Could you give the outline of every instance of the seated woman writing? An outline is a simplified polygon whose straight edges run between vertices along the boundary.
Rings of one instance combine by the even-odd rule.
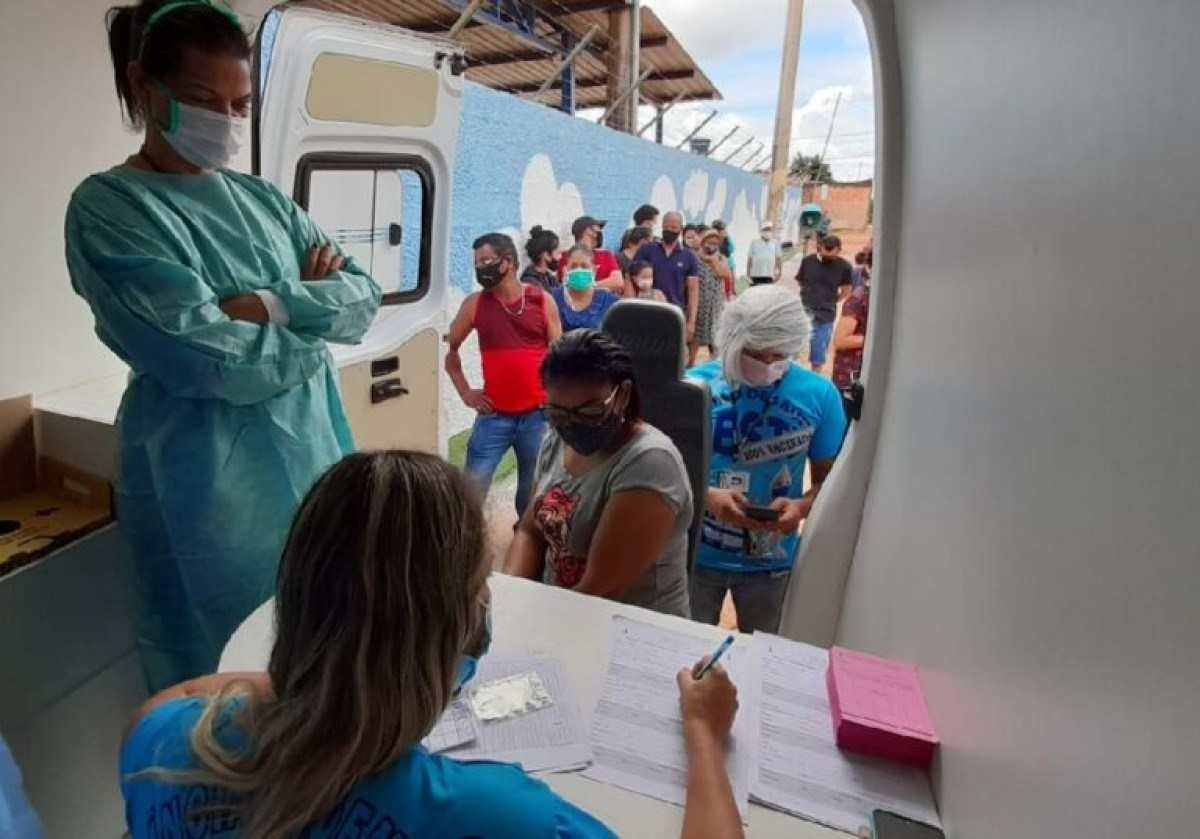
[[[534,499],[520,523],[505,560],[504,572],[684,617],[690,617],[687,580],[688,529],[693,515],[693,499],[683,460],[669,437],[642,420],[630,353],[606,334],[589,329],[568,333],[552,345],[541,367],[546,396],[545,414],[551,429],[543,444],[534,481]]]
[[[120,765],[129,834],[134,838],[218,834],[259,839],[349,836],[460,837],[612,837],[605,826],[511,764],[460,761],[430,753],[421,745],[455,692],[471,675],[491,640],[485,530],[478,497],[456,469],[432,455],[398,452],[351,454],[328,471],[309,493],[295,517],[280,566],[275,620],[276,636],[267,673],[219,674],[192,680],[154,696],[139,712],[123,746]],[[723,746],[736,710],[736,691],[726,675],[714,669],[697,680],[687,669],[677,675],[690,766],[683,836],[741,836],[741,827],[724,766]]]

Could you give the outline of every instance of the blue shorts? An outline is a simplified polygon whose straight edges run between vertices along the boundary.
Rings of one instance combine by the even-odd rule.
[[[810,341],[810,363],[812,367],[821,367],[826,363],[828,351],[832,336],[834,325],[832,321],[822,323],[814,321],[812,325],[812,333]]]

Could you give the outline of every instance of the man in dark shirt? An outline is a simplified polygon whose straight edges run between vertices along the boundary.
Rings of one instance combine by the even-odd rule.
[[[687,340],[691,341],[695,331],[699,301],[699,262],[694,252],[684,246],[680,239],[683,227],[682,215],[673,211],[663,215],[662,230],[662,240],[648,243],[642,246],[635,255],[635,260],[645,260],[654,267],[654,288],[662,292],[668,302],[684,310],[687,328]]]
[[[812,336],[810,342],[810,367],[815,371],[821,370],[827,362],[827,355],[839,302],[847,297],[852,289],[853,273],[851,263],[840,257],[841,241],[836,235],[827,235],[818,240],[816,253],[806,256],[802,261],[796,279],[801,291],[801,298],[813,321]]]

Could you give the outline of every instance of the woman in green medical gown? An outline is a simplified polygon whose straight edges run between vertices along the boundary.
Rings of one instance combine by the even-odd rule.
[[[73,195],[66,218],[66,255],[73,286],[92,308],[99,338],[132,369],[119,414],[118,517],[134,553],[139,592],[138,640],[149,687],[154,690],[215,669],[223,645],[242,619],[272,593],[278,558],[294,508],[322,471],[354,448],[326,342],[356,343],[370,325],[381,298],[378,286],[352,259],[343,256],[298,206],[264,180],[225,170],[246,136],[251,96],[250,44],[229,10],[200,0],[144,0],[138,5],[109,12],[109,37],[119,98],[132,124],[145,129],[143,144],[125,163],[84,180]]]

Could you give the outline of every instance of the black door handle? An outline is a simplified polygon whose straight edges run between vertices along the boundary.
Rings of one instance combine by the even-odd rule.
[[[399,378],[393,378],[371,384],[371,400],[372,404],[377,404],[384,401],[409,394],[409,390],[405,388]]]

